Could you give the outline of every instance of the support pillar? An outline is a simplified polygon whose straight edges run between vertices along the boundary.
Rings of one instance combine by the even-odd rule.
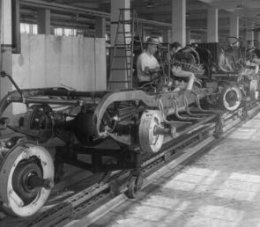
[[[180,43],[181,43],[182,46],[186,46],[186,0],[172,0],[172,41],[176,41]]]
[[[192,30],[188,29],[186,31],[186,42],[187,44],[191,44],[191,31]]]
[[[4,71],[8,74],[12,75],[12,1],[8,0],[2,0],[0,3],[1,5],[0,10],[1,8],[0,16],[1,24],[0,22],[1,29],[0,27],[1,35],[1,53],[0,64],[1,62],[0,71]],[[0,78],[0,98],[2,99],[7,93],[8,92],[12,90],[12,87],[10,81],[6,78]]]
[[[240,38],[239,37],[239,16],[235,14],[232,14],[230,18],[230,31],[229,35],[232,37]]]
[[[201,38],[200,38],[202,43],[206,43],[207,41],[207,32],[202,32],[201,34]]]
[[[95,37],[100,38],[105,38],[106,32],[106,19],[104,18],[98,17],[97,19],[96,17],[95,24]]]
[[[51,14],[49,9],[40,9],[38,12],[38,33],[41,34],[51,34]]]
[[[20,53],[21,51],[21,45],[20,28],[20,0],[12,0],[12,43],[13,53]]]
[[[162,34],[163,36],[163,42],[166,43],[171,43],[172,42],[171,37],[172,39],[172,34],[171,30],[164,30]]]
[[[208,8],[207,25],[207,42],[218,42],[218,9],[214,8],[210,8],[209,10]]]
[[[246,31],[246,36],[247,44],[247,48],[253,47],[254,45],[254,35],[253,26],[250,26],[248,31]]]
[[[11,11],[12,9],[12,5],[10,0],[2,0],[1,3],[1,44],[4,45],[11,45],[12,43],[12,15]]]
[[[122,70],[115,70],[111,71],[111,75],[109,75],[109,80],[110,84],[108,84],[109,89],[113,90],[120,89],[129,88],[133,85],[129,83],[131,82],[132,75],[128,75],[129,71],[127,71],[126,67],[130,61],[130,56],[126,57],[118,58],[113,59],[113,68],[116,64],[117,68],[122,68]],[[111,0],[111,22],[118,22],[120,13],[120,9],[126,9],[130,9],[131,0]],[[130,32],[131,26],[130,28],[130,24],[124,24],[124,25],[120,25],[120,29],[117,38],[117,44],[124,44],[124,43],[128,44],[132,41],[131,38],[126,38],[122,32],[124,26],[124,31],[126,32]],[[115,44],[116,33],[117,29],[117,24],[112,23],[110,27],[110,36],[112,51]],[[124,13],[124,20],[130,20],[131,18],[130,12],[129,10],[125,10]],[[121,49],[117,48],[117,55],[124,56],[125,56],[125,49]],[[110,56],[114,55],[111,51]],[[121,82],[124,81],[128,81],[128,83],[126,82]],[[127,64],[126,63],[127,60]]]
[[[260,48],[260,32],[257,32],[256,35],[256,46],[259,50]]]

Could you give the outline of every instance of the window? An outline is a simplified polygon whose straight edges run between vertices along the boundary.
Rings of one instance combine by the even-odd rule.
[[[21,23],[20,24],[20,30],[21,34],[38,34],[38,26],[37,24]]]

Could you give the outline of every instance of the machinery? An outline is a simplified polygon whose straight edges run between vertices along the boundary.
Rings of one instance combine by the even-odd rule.
[[[193,91],[182,90],[176,92],[170,77],[164,76],[158,81],[141,88],[117,91],[102,91],[94,92],[74,91],[62,88],[20,89],[10,75],[2,72],[0,76],[9,78],[16,89],[5,96],[0,102],[0,127],[1,131],[0,144],[0,198],[2,209],[12,214],[22,217],[27,217],[36,213],[46,202],[53,186],[55,178],[59,178],[59,171],[63,163],[67,163],[95,172],[127,169],[136,171],[132,174],[138,179],[140,167],[140,157],[144,155],[151,156],[161,151],[166,139],[171,140],[186,134],[190,130],[195,130],[208,123],[216,121],[219,108],[233,112],[239,107],[244,97],[250,97],[251,100],[258,99],[258,85],[257,72],[249,67],[244,67],[240,74],[216,74],[208,76],[202,75],[198,84]],[[27,107],[24,114],[20,115],[16,121],[5,116],[5,112],[9,105],[15,103],[22,103]],[[59,138],[63,145],[55,146],[55,155],[50,153],[45,146],[54,138]],[[90,162],[85,162],[78,158],[79,154],[90,155]],[[211,105],[211,110],[206,110],[200,107],[204,101]],[[107,141],[111,141],[116,145],[112,148],[100,145]],[[105,157],[109,157],[113,160],[106,163]]]
[[[242,48],[229,46],[225,48],[217,43],[201,44],[194,48],[200,57],[200,63],[205,70],[204,74],[198,76],[206,87],[215,87],[214,92],[209,96],[207,98],[208,103],[214,106],[217,106],[228,111],[234,111],[240,106],[243,101],[254,101],[258,100],[259,78],[259,66],[253,62],[246,50]],[[238,42],[239,40],[235,38]]]
[[[2,73],[2,77],[8,77],[16,88],[16,91],[10,92],[0,103],[1,124],[0,175],[1,184],[0,195],[3,209],[9,212],[22,217],[30,216],[37,212],[46,202],[54,183],[54,178],[60,163],[67,162],[95,172],[107,169],[133,169],[138,168],[138,158],[137,153],[154,154],[160,151],[163,145],[165,135],[174,138],[178,136],[176,121],[168,117],[173,116],[180,120],[205,120],[205,118],[194,118],[190,112],[189,106],[197,104],[199,109],[199,100],[211,93],[209,89],[203,89],[192,92],[173,92],[169,86],[167,92],[165,86],[157,91],[148,92],[141,89],[112,92],[107,91],[99,92],[88,92],[72,91],[62,88],[27,89],[21,90],[8,74]],[[11,124],[8,118],[4,117],[4,112],[11,103],[24,103],[27,107],[26,112],[18,118],[17,124]],[[44,145],[53,138],[59,138],[64,144],[56,148],[55,161]],[[118,149],[99,149],[95,146],[109,139],[117,143]],[[85,163],[77,158],[78,153],[92,155],[92,163]],[[102,160],[102,156],[110,156],[116,158],[116,165],[105,165]],[[183,117],[182,112],[191,114]],[[214,118],[206,116],[209,121]],[[16,132],[10,135],[9,130]]]

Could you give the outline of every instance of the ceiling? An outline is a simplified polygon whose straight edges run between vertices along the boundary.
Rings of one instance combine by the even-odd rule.
[[[260,30],[260,0],[186,0],[187,4],[186,23],[187,27],[193,32],[205,32],[207,24],[207,9],[210,7],[214,7],[219,8],[219,30],[220,34],[228,34],[229,30],[229,18],[232,13],[236,14],[240,16],[240,30],[251,29]],[[131,0],[131,5],[136,11],[139,17],[148,20],[163,22],[165,26],[153,24],[145,26],[153,32],[158,32],[158,26],[161,29],[169,28],[171,21],[171,8],[172,0]],[[21,8],[21,19],[25,21],[33,21],[36,16],[35,5],[38,2],[45,2],[50,5],[62,4],[63,6],[78,7],[81,9],[92,10],[95,12],[101,12],[105,13],[105,17],[109,18],[110,8],[110,0],[33,0],[21,0],[22,5]],[[75,10],[63,12],[53,9],[53,16],[52,21],[58,25],[63,23],[65,25],[78,23],[79,26],[89,25],[86,27],[91,28],[91,24],[95,14],[87,16],[82,14],[77,14]],[[31,2],[35,2],[35,4],[29,3]]]

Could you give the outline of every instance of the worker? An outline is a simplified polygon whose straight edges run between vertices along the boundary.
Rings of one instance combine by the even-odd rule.
[[[220,53],[218,57],[218,66],[221,71],[222,72],[226,73],[231,72],[235,71],[234,70],[232,66],[231,65],[231,61],[229,57],[225,55],[227,54],[225,52],[221,47],[220,52]]]
[[[183,55],[180,50],[183,48],[179,42],[175,42],[170,45],[170,54],[172,65],[171,72],[172,70],[173,75],[177,77],[182,78],[188,79],[186,89],[188,90],[192,90],[195,79],[195,74],[189,71],[183,70],[183,66],[181,60],[183,59],[181,59]]]
[[[254,47],[253,47],[247,50],[247,59],[256,64],[260,66],[260,49],[258,49]]]
[[[158,39],[153,37],[149,37],[146,42],[146,47],[142,53],[138,56],[137,63],[137,77],[139,82],[139,86],[141,86],[149,82],[151,82],[156,78],[158,78],[158,73],[160,69],[160,67],[159,63],[155,57],[154,55],[156,52],[160,43]]]

